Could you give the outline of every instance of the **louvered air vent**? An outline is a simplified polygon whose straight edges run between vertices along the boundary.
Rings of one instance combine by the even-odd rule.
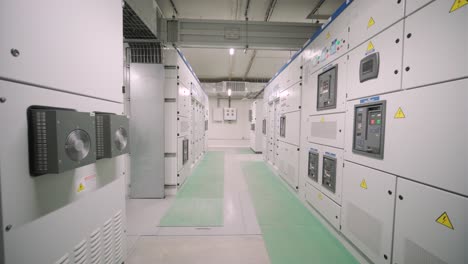
[[[123,260],[123,243],[122,238],[123,238],[122,215],[120,210],[114,217],[114,236],[115,247],[114,245],[115,251],[114,255],[115,257],[115,263],[121,263]]]
[[[246,83],[244,82],[233,82],[229,81],[224,83],[226,83],[226,90],[231,89],[233,93],[234,92],[245,92],[246,90]]]
[[[101,263],[102,248],[101,237],[101,229],[99,228],[93,232],[90,236],[90,263],[92,264],[96,264]]]
[[[77,264],[82,264],[86,263],[87,257],[87,245],[86,240],[82,240],[77,246],[75,246],[73,254],[74,254],[74,263]]]
[[[108,219],[110,220],[106,221],[103,227],[103,234],[104,262],[105,263],[111,264],[113,259],[113,249],[112,245],[113,231],[113,223],[112,219]]]
[[[69,256],[70,255],[66,254],[57,261],[56,260],[55,264],[70,264]]]

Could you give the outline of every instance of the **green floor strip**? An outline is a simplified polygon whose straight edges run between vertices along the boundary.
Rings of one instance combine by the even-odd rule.
[[[159,226],[166,227],[196,227],[223,226],[223,217],[224,209],[223,205],[224,191],[224,152],[208,152],[203,159],[194,170],[191,176],[188,177],[185,183],[177,194],[174,203],[161,220]]]
[[[256,154],[251,150],[253,149],[247,148],[236,148],[236,154]]]
[[[312,215],[304,205],[287,188],[273,173],[264,162],[254,161],[244,163],[243,167],[246,181],[248,185],[249,192],[252,198],[258,221],[261,228],[271,262],[273,264],[277,264],[292,263],[296,264],[307,263],[338,263],[342,264],[351,263],[359,263],[316,217]]]

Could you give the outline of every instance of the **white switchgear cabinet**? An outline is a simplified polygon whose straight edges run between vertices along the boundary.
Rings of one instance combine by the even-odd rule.
[[[250,109],[251,113],[250,130],[250,140],[249,138],[250,148],[256,153],[261,153],[263,150],[264,141],[264,136],[263,132],[266,127],[264,128],[264,117],[263,113],[264,105],[262,100],[257,100],[253,102]]]
[[[385,1],[360,0],[346,2],[331,19],[274,77],[267,85],[264,94],[270,104],[266,115],[271,133],[267,133],[267,143],[271,151],[265,158],[290,186],[295,182],[286,171],[292,160],[284,154],[289,141],[279,135],[284,134],[281,117],[293,112],[294,100],[289,100],[287,90],[295,89],[287,81],[297,59],[302,61],[302,76],[300,121],[294,128],[300,129],[299,186],[299,197],[313,207],[335,228],[338,236],[342,235],[372,262],[379,263],[465,263],[467,254],[463,248],[466,238],[466,220],[459,226],[460,214],[468,219],[466,205],[468,182],[466,177],[468,154],[467,95],[468,60],[466,23],[468,18],[468,6],[464,2],[448,0],[411,0]],[[337,197],[331,195],[320,183],[308,179],[308,157],[310,149],[317,153],[318,178],[323,166],[320,162],[324,147],[334,151],[345,161],[342,176],[341,208]],[[323,74],[338,64],[337,79],[336,108],[325,104],[318,108],[317,95],[325,95],[330,87],[326,77],[333,79],[334,73]],[[442,215],[442,221],[458,222],[458,233],[436,221]],[[369,138],[363,139],[361,126],[365,126]]]
[[[180,188],[190,174],[195,164],[202,156],[206,150],[205,123],[205,113],[208,108],[208,100],[206,95],[202,89],[196,76],[192,71],[189,65],[183,55],[179,50],[172,48],[166,48],[164,51],[164,61],[166,74],[165,85],[165,136],[166,143],[165,156],[166,173],[165,178],[165,184],[167,187],[176,186]]]
[[[122,115],[124,111],[122,89],[123,49],[122,38],[122,2],[115,0],[94,1],[88,0],[76,2],[72,5],[64,1],[25,1],[7,0],[1,2],[0,45],[1,52],[0,57],[0,95],[7,100],[0,104],[0,122],[9,126],[2,133],[0,140],[0,179],[1,185],[0,226],[0,263],[28,263],[47,264],[60,262],[76,263],[80,262],[95,263],[104,261],[120,263],[126,258],[125,215],[125,176],[128,172],[126,166],[127,156],[123,155],[113,158],[98,160],[94,163],[58,174],[48,174],[37,177],[30,176],[28,160],[28,133],[27,108],[36,105],[76,109],[81,112],[99,111]],[[89,30],[89,25],[93,26],[94,30]]]

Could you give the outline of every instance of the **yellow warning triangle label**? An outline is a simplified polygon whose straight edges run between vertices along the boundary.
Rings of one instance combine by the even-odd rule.
[[[325,122],[325,118],[323,117],[321,117],[320,122]]]
[[[323,197],[321,193],[318,194],[318,199],[321,200],[323,200]]]
[[[454,228],[448,215],[445,211],[441,216],[436,219],[436,222],[444,226],[453,230],[454,230]]]
[[[401,108],[400,106],[394,116],[395,119],[400,119],[405,118],[405,115]]]
[[[371,51],[374,50],[374,46],[372,42],[371,41],[368,43],[367,50],[367,51]]]
[[[331,36],[330,32],[328,32],[326,36],[326,37],[328,40]]]
[[[449,13],[451,13],[466,5],[468,5],[468,0],[455,0],[451,8]]]
[[[368,189],[367,184],[365,180],[366,179],[363,179],[360,185],[360,187],[364,189]]]
[[[81,183],[80,182],[77,192],[80,192],[85,190],[85,186]]]
[[[368,22],[367,28],[368,28],[372,27],[375,23],[375,19],[374,21],[373,17],[370,17],[369,21]]]

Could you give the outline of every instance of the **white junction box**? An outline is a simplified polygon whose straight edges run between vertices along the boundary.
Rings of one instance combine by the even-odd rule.
[[[236,121],[237,119],[237,109],[235,108],[224,108],[223,111],[223,116],[225,121]]]
[[[395,199],[396,177],[392,175],[349,162],[345,162],[343,178],[342,230],[342,233],[350,240],[370,259],[375,263],[391,263],[393,224]]]
[[[424,263],[448,263],[459,264],[468,263],[467,239],[468,229],[468,198],[460,196],[410,181],[402,179],[398,179],[398,197],[396,204],[394,252],[393,262],[401,264]]]

